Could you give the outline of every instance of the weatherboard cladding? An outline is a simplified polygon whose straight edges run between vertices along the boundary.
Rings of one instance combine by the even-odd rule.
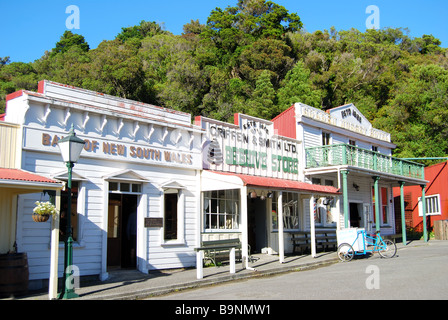
[[[88,141],[79,161],[74,168],[74,177],[86,177],[78,182],[81,186],[78,198],[79,228],[78,238],[74,245],[74,263],[79,267],[81,275],[102,275],[105,255],[104,236],[107,232],[107,178],[126,169],[147,180],[137,179],[142,185],[140,200],[142,219],[146,217],[163,217],[163,185],[170,181],[175,181],[185,187],[183,207],[184,237],[176,243],[164,241],[163,228],[141,228],[139,237],[140,257],[145,257],[139,263],[143,271],[147,270],[190,267],[195,265],[196,261],[193,249],[196,244],[197,217],[199,198],[198,171],[201,167],[201,129],[191,124],[191,116],[185,113],[109,96],[87,90],[67,86],[48,81],[39,82],[39,93],[22,90],[8,96],[7,117],[11,122],[23,124],[22,166],[25,170],[49,177],[57,176],[66,169],[57,147],[57,140],[66,134],[72,122],[78,137]],[[46,201],[50,196],[38,193],[19,196],[18,207],[17,238],[18,249],[28,253],[30,280],[48,279],[50,256],[50,223],[35,224],[31,216],[35,201]],[[147,159],[138,156],[139,150],[160,149],[162,160]],[[105,152],[105,145],[126,145],[127,156],[116,151]],[[62,275],[64,260],[60,245],[59,264],[59,276]],[[181,154],[181,158],[165,158],[173,153]],[[97,149],[93,148],[95,139]]]

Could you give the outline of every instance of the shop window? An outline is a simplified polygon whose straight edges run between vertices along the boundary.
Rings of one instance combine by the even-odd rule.
[[[220,190],[204,192],[204,226],[207,231],[220,230],[234,230],[239,228],[238,220],[239,218],[239,207],[240,203],[239,196],[239,189],[233,189],[231,190]]]
[[[335,201],[334,197],[323,197],[315,199],[314,215],[315,221],[314,220],[315,225],[320,226],[333,226],[336,222],[336,218],[333,216],[332,211],[335,207]],[[304,200],[307,201],[309,200]]]
[[[331,138],[330,133],[324,132],[322,132],[322,146],[329,146],[331,142],[330,140]],[[328,163],[329,159],[329,150],[325,148],[323,148],[322,153],[323,151],[322,157],[322,161],[324,161],[324,163]]]
[[[382,222],[383,224],[387,224],[388,222],[388,201],[387,188],[381,188],[381,202]]]
[[[318,202],[319,202],[319,199],[315,199],[314,202],[314,209],[313,207],[314,213],[314,223],[317,225],[322,225],[323,220],[322,219],[324,214],[322,209],[323,209]]]
[[[330,133],[324,132],[322,132],[322,144],[323,146],[330,145]]]
[[[110,183],[109,181],[109,192],[124,193],[141,193],[141,186],[143,186],[139,183],[119,182],[115,182],[111,181]]]
[[[296,193],[284,192],[283,195],[282,205],[283,209],[283,222],[284,230],[299,230],[299,194]],[[278,230],[278,222],[277,201],[278,195],[276,191],[272,201],[272,230]]]
[[[332,186],[333,188],[334,184],[334,181],[333,180],[329,180],[325,179],[325,186]]]
[[[184,187],[177,183],[170,182],[163,185],[164,191],[161,198],[162,204],[163,223],[162,242],[164,245],[177,244],[185,244],[185,194]]]
[[[379,188],[379,198],[378,200],[380,204],[379,206],[380,210],[380,219],[381,219],[380,223],[381,225],[385,225],[389,223],[389,205],[388,188],[384,187],[380,187],[382,188]],[[372,187],[372,192],[373,216],[373,220],[376,225],[376,210],[375,206],[376,200],[375,198],[374,187]]]
[[[165,192],[164,197],[164,240],[177,240],[178,236],[178,194],[177,190],[172,192]]]

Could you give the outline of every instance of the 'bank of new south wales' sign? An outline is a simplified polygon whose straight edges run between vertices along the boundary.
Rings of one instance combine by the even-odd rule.
[[[150,164],[181,167],[200,168],[200,154],[166,147],[167,146],[153,146],[150,144],[144,145],[140,143],[133,143],[116,140],[112,141],[100,138],[88,138],[78,135],[78,137],[82,138],[85,142],[84,148],[82,156],[87,157],[93,157],[99,159],[103,159],[123,161],[129,161]],[[57,146],[58,141],[63,137],[63,134],[46,131],[43,132],[37,129],[31,128],[25,128],[24,148],[28,149],[59,153]]]

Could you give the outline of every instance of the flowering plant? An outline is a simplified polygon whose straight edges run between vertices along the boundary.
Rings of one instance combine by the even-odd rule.
[[[48,201],[46,202],[41,202],[37,201],[35,202],[36,206],[33,210],[33,213],[39,215],[53,215],[57,213],[57,209],[56,208],[52,203]]]

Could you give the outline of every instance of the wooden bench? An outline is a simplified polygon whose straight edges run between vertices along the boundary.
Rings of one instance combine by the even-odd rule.
[[[392,240],[395,244],[396,240],[397,239],[398,239],[402,238],[402,234],[401,233],[399,234],[394,234],[384,235],[380,236],[384,239],[387,239]]]
[[[209,260],[213,262],[216,267],[216,258],[224,254],[228,254],[229,258],[230,268],[230,273],[235,273],[235,258],[236,250],[241,251],[241,243],[239,239],[227,239],[225,240],[216,240],[206,241],[202,242],[201,247],[193,249],[197,252],[197,278],[202,280],[203,276],[203,264],[204,260]]]
[[[229,250],[232,248],[235,248],[237,253],[241,256],[241,243],[239,239],[227,239],[223,240],[218,240],[202,241],[201,247],[193,249],[196,251],[204,251],[204,261],[210,260],[215,266],[217,266],[217,258],[223,258],[228,257]]]
[[[316,244],[316,248],[321,249],[325,251],[330,250],[337,250],[337,244],[336,229],[331,229],[329,230],[316,230],[315,233]],[[298,248],[302,254],[307,251],[311,250],[311,231],[293,231],[295,232],[290,232],[292,236],[291,240],[293,244],[293,253],[295,254]]]

